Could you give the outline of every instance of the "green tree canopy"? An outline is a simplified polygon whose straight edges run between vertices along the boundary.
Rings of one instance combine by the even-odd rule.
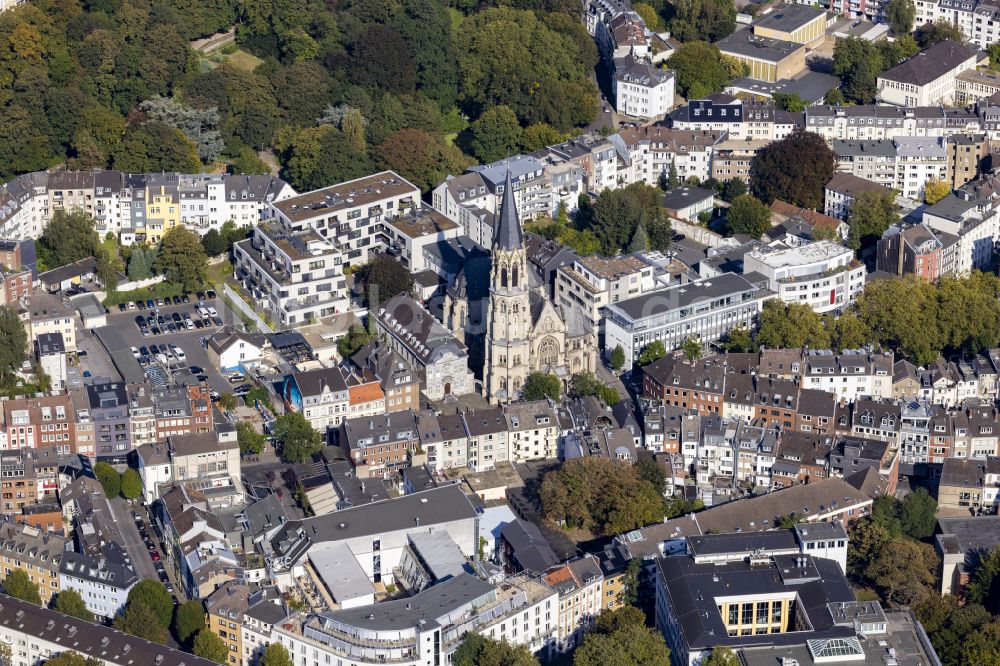
[[[517,116],[511,108],[505,105],[498,105],[488,109],[471,125],[471,137],[470,146],[475,157],[485,163],[496,161],[509,156],[517,151],[522,139],[522,129]]]
[[[145,606],[154,613],[157,623],[164,629],[170,626],[173,613],[173,599],[162,583],[156,580],[144,579],[135,585],[128,594],[128,606]]]
[[[121,477],[121,493],[126,499],[133,500],[138,499],[142,494],[142,484],[141,477],[135,469],[128,467]]]
[[[266,441],[264,434],[259,433],[253,423],[248,421],[241,421],[236,424],[237,436],[241,454],[246,455],[252,454],[258,455],[263,451]]]
[[[300,412],[291,412],[280,416],[273,422],[272,433],[281,453],[282,459],[287,462],[304,462],[321,449],[323,444],[321,434],[316,431]]]
[[[157,614],[144,602],[130,603],[126,604],[126,609],[114,619],[112,626],[120,631],[160,644],[165,644],[168,636],[166,628]],[[158,581],[147,580],[139,582],[151,582],[159,584]]]
[[[261,658],[261,666],[295,666],[285,647],[279,643],[273,642],[268,644]]]
[[[951,193],[951,188],[947,182],[936,179],[930,179],[925,183],[924,190],[924,199],[927,204],[933,205]]]
[[[701,666],[739,666],[739,661],[736,655],[729,647],[723,646],[718,646],[713,648],[710,654],[707,658],[702,660]]]
[[[921,49],[924,49],[936,43],[947,40],[963,43],[965,42],[965,35],[959,27],[946,20],[941,20],[930,23],[926,23],[919,27],[916,32],[916,39]]]
[[[805,346],[817,349],[826,349],[830,347],[830,334],[824,326],[822,317],[806,304],[800,303],[792,303],[786,304],[775,298],[765,302],[760,317],[760,324],[756,339],[759,345],[770,348],[801,348]]]
[[[398,131],[388,136],[375,150],[376,161],[381,168],[395,171],[411,182],[423,191],[428,192],[445,180],[448,175],[463,173],[472,162],[456,147],[447,143],[442,135],[418,129],[407,128]]]
[[[121,492],[121,476],[116,469],[106,462],[100,461],[94,465],[94,472],[96,477],[101,483],[107,498],[112,499],[118,497]]]
[[[585,634],[582,642],[573,655],[573,666],[602,666],[608,664],[619,664],[623,666],[668,666],[670,653],[662,634],[657,630],[646,627],[644,613],[633,607],[627,606],[612,612],[604,611],[599,617],[593,628]]]
[[[40,256],[47,268],[51,269],[67,265],[88,257],[96,256],[99,241],[94,219],[82,211],[75,210],[69,213],[57,208],[39,240],[38,245]]]
[[[528,401],[539,400],[548,398],[556,402],[560,401],[561,391],[561,383],[556,375],[539,372],[529,374],[522,389],[522,399]]]
[[[167,281],[180,285],[187,291],[196,291],[205,285],[207,278],[207,257],[198,235],[179,225],[167,231],[162,238],[155,264],[157,270],[164,275]]]
[[[201,242],[206,255],[211,256],[216,256],[226,251],[227,245],[218,230],[212,228],[205,235],[201,237]]]
[[[355,279],[359,281],[363,287],[369,306],[374,307],[389,300],[396,295],[409,293],[413,285],[412,275],[399,262],[384,254],[377,254],[368,263],[355,273]]]
[[[14,379],[14,373],[21,368],[27,349],[27,334],[23,323],[13,309],[6,305],[0,305],[0,385],[7,386]]]
[[[67,650],[49,658],[43,662],[43,666],[101,666],[102,661],[92,657],[85,657],[81,654],[75,651]]]
[[[823,207],[825,185],[832,177],[836,167],[836,157],[823,138],[817,134],[799,130],[779,141],[769,143],[753,158],[750,168],[750,191],[767,205],[778,199],[800,207],[816,210]]]
[[[912,31],[914,22],[916,17],[916,8],[913,0],[890,0],[887,4],[885,10],[885,15],[886,21],[894,34],[899,35],[907,34]]]
[[[969,602],[979,604],[995,613],[1000,609],[1000,545],[981,555],[966,590],[966,595]]]
[[[538,666],[538,660],[525,645],[513,645],[505,641],[496,641],[471,631],[453,654],[451,663],[455,666]]]
[[[610,361],[612,369],[617,372],[620,372],[624,367],[626,359],[624,348],[619,344],[614,347],[611,354]]]
[[[77,590],[70,588],[66,588],[61,590],[56,597],[54,605],[54,609],[59,612],[81,619],[89,621],[94,621],[94,614],[88,609],[85,602],[80,594]]]
[[[936,523],[937,502],[925,488],[920,488],[908,494],[902,501],[899,514],[901,526],[905,533],[915,539],[925,539],[933,534]]]
[[[661,340],[655,340],[644,347],[641,352],[637,364],[640,368],[652,363],[665,357],[667,352],[663,343]]]
[[[204,626],[195,636],[192,647],[192,652],[198,656],[220,664],[227,663],[229,652],[227,645],[210,629]]]
[[[15,568],[6,576],[3,582],[3,589],[5,593],[12,597],[41,606],[41,600],[38,585],[30,580],[26,571],[20,568]]]
[[[594,202],[589,202],[578,211],[577,223],[581,228],[592,232],[601,244],[601,250],[604,254],[612,256],[628,245],[641,224],[647,237],[648,250],[668,250],[673,233],[666,211],[662,203],[663,193],[657,188],[641,183],[635,183],[623,189],[605,189]]]
[[[857,194],[848,209],[847,221],[849,226],[848,246],[856,250],[873,246],[890,226],[899,220],[899,216],[895,202],[895,194],[892,190],[880,189],[870,189]]]
[[[540,496],[546,518],[555,523],[590,529],[602,535],[619,534],[649,524],[661,521],[664,514],[664,505],[661,491],[648,481],[642,478],[634,467],[604,458],[586,457],[566,461],[559,470],[548,473],[542,481]]]
[[[681,45],[668,60],[667,66],[675,72],[675,79],[678,92],[688,99],[700,99],[713,92],[719,91],[735,78],[744,74],[744,68],[740,63],[722,54],[716,46],[704,41],[691,41]]]
[[[770,209],[759,200],[747,194],[736,196],[727,212],[726,218],[729,234],[746,234],[757,240],[771,227]]]
[[[708,42],[716,42],[734,32],[736,25],[736,12],[735,5],[724,0],[707,0],[703,2],[697,2],[690,0],[682,0],[669,5],[670,18],[668,22],[671,34],[683,42],[689,42],[693,40],[704,40]]]

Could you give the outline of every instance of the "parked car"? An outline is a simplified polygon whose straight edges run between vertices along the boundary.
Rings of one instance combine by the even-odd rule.
[[[217,310],[213,307],[208,307],[207,309],[210,316],[214,318],[218,315]]]
[[[186,355],[182,348],[172,344],[171,343],[170,348],[175,357],[180,361],[186,360]]]
[[[128,309],[125,303],[121,303],[117,306],[120,312],[124,312]]]
[[[206,297],[209,299],[215,299],[217,295],[215,291],[211,289],[210,289],[206,291]]]
[[[185,304],[190,302],[190,298],[188,294],[186,293],[181,296],[181,299],[182,303],[186,303]]]
[[[182,303],[180,296],[175,296],[171,299],[174,305],[178,305]]]
[[[233,394],[238,397],[241,397],[246,395],[250,392],[251,388],[250,384],[242,384],[233,389]]]
[[[204,371],[200,366],[192,365],[190,367],[189,365],[189,370],[194,374],[199,375],[197,374],[202,374]]]
[[[134,357],[138,359],[141,355],[140,351],[137,347],[133,346],[129,348]]]
[[[83,373],[83,377],[85,378],[89,378],[92,377],[92,373],[88,370],[85,370]]]

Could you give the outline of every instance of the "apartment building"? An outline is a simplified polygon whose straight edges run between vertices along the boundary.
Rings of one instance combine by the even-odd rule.
[[[342,248],[312,228],[296,229],[276,223],[265,223],[255,227],[253,237],[233,244],[235,278],[246,289],[252,302],[267,312],[272,320],[284,326],[292,326],[347,311],[348,298],[343,270],[345,258]]]
[[[852,303],[864,288],[866,272],[864,265],[855,259],[853,251],[837,243],[829,241],[818,241],[806,245],[775,251],[756,250],[744,255],[744,273],[756,272],[766,277],[769,290],[775,292],[784,303],[806,304],[816,312],[838,312]]]
[[[892,397],[893,361],[893,352],[872,352],[864,350],[845,350],[837,355],[829,350],[808,350],[803,358],[801,381],[803,387],[835,394],[839,400],[853,402],[862,398],[887,399]]]
[[[970,69],[962,72],[956,76],[955,104],[970,105],[991,97],[1000,91],[1000,75],[991,70]]]
[[[661,178],[669,173],[672,165],[681,180],[693,177],[704,180],[710,176],[714,147],[726,139],[726,131],[714,130],[690,130],[669,128],[658,125],[643,125],[638,127],[625,129],[609,138],[623,157],[624,167],[619,175],[624,184],[640,182],[656,186]]]
[[[28,318],[26,327],[29,335],[29,344],[34,345],[40,335],[58,333],[62,335],[64,348],[67,352],[75,353],[77,349],[76,344],[76,324],[75,311],[61,299],[48,293],[40,292],[33,294],[27,302]]]
[[[607,355],[619,344],[625,349],[625,369],[631,369],[645,347],[654,340],[660,340],[668,350],[677,349],[690,338],[704,345],[719,340],[728,331],[735,327],[751,328],[765,301],[771,294],[761,292],[740,275],[726,273],[716,277],[700,279],[690,283],[620,301],[607,306],[604,350]]]
[[[982,459],[946,458],[943,463],[938,489],[938,504],[943,508],[978,511],[983,510],[993,513],[998,505],[998,488],[1000,488],[1000,458],[993,455]]]
[[[946,145],[948,164],[947,169],[949,177],[949,183],[953,189],[960,188],[980,177],[984,172],[987,159],[990,153],[990,142],[986,134],[970,134],[956,134],[949,137]],[[998,86],[1000,86],[1000,75],[998,75]]]
[[[956,76],[963,72],[975,69],[978,60],[977,49],[949,40],[945,40],[934,44],[907,60],[879,75],[877,79],[877,97],[882,103],[911,107],[954,103],[956,95]]]
[[[89,611],[99,618],[113,619],[125,607],[129,593],[140,579],[124,548],[114,541],[110,541],[101,546],[99,553],[91,554],[68,551],[63,554],[59,569],[60,588],[64,590],[73,589],[79,593]]]
[[[129,398],[126,384],[119,382],[106,382],[71,388],[70,392],[76,416],[77,452],[91,451],[90,455],[113,464],[125,464],[128,453],[132,450]]]
[[[929,179],[948,181],[948,156],[945,139],[938,137],[897,137],[892,140],[862,141],[848,141],[834,140],[832,146],[838,161],[838,170],[895,190],[904,197],[912,199],[922,199],[924,186]]]
[[[339,367],[294,372],[285,378],[282,395],[287,410],[300,412],[311,425],[321,433],[325,433],[328,428],[337,428],[348,416],[350,403],[349,388],[343,372]]]
[[[410,409],[415,410],[419,408],[420,381],[417,371],[398,354],[380,341],[376,339],[357,352],[350,360],[363,377],[373,376],[379,380],[385,401],[385,411],[390,412]]]
[[[3,426],[6,436],[0,439],[0,450],[13,450],[55,447],[61,454],[68,454],[76,451],[75,423],[76,417],[73,402],[68,395],[7,399],[3,401]]]
[[[558,420],[553,406],[546,401],[515,402],[509,403],[503,407],[509,431],[509,458],[514,462],[521,462],[534,459],[553,458],[558,456],[559,434]]]
[[[1000,10],[994,5],[984,0],[969,1],[965,0],[916,0],[916,12],[915,27],[938,21],[945,21],[959,28],[968,42],[978,48],[984,50],[1000,39]]]
[[[204,600],[207,628],[220,638],[228,651],[227,664],[242,664],[243,646],[242,637],[243,633],[242,628],[246,614],[249,609],[253,590],[249,585],[231,581],[220,586],[217,590]]]
[[[914,136],[948,136],[954,133],[980,131],[980,120],[974,112],[964,109],[943,108],[938,106],[920,106],[902,107],[883,105],[859,105],[843,106],[816,105],[805,108],[805,129],[819,134],[829,141],[872,141]]]
[[[884,232],[877,245],[876,270],[898,276],[915,275],[925,281],[935,282],[942,276],[944,245],[935,232],[925,224],[914,224],[908,225],[898,224],[890,227]]]
[[[556,272],[555,285],[556,303],[564,308],[566,312],[575,311],[595,330],[600,330],[605,306],[641,294],[643,290],[644,279],[652,275],[653,268],[633,256],[610,258],[594,255],[588,257],[578,258],[572,263],[559,267]]]
[[[586,555],[580,558],[551,568],[542,578],[543,582],[558,592],[559,606],[557,627],[558,631],[558,649],[562,651],[571,650],[579,644],[585,631],[603,609],[603,573],[598,560],[594,555]]]
[[[339,428],[338,439],[347,456],[351,459],[359,477],[388,477],[397,470],[410,464],[412,454],[420,447],[420,440],[415,413],[409,411],[396,411],[377,416],[351,418],[345,419]]]
[[[15,570],[19,569],[25,572],[29,581],[36,585],[43,605],[48,605],[60,590],[59,577],[60,566],[66,547],[66,539],[60,535],[45,532],[33,526],[12,522],[1,522],[0,527],[0,556],[5,580]]]
[[[658,68],[647,62],[637,60],[631,54],[614,60],[613,92],[616,112],[627,116],[645,119],[660,119],[674,106],[674,75],[672,71]]]

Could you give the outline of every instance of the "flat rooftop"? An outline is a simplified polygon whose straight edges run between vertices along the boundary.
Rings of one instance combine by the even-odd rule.
[[[432,207],[422,206],[400,216],[385,220],[384,223],[392,227],[407,237],[414,238],[447,231],[459,228],[458,224],[454,222]]]
[[[272,206],[293,222],[307,220],[320,216],[335,214],[340,211],[366,206],[385,199],[413,194],[418,201],[420,194],[420,189],[391,170],[378,173],[298,195],[272,204]]]
[[[747,256],[752,256],[771,268],[777,269],[798,266],[836,259],[846,254],[853,254],[852,250],[842,245],[829,241],[819,241],[811,244],[770,252],[753,251]]]
[[[777,6],[774,10],[755,22],[754,26],[778,31],[790,33],[818,19],[825,18],[826,12],[820,8],[797,4],[783,4]]]
[[[778,63],[792,55],[801,49],[805,49],[805,45],[797,43],[763,37],[753,34],[748,30],[740,30],[715,43],[721,52],[751,59],[773,63]]]

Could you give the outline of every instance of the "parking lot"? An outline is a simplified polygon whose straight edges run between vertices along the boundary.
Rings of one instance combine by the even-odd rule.
[[[115,327],[123,337],[126,344],[137,349],[146,348],[151,352],[150,346],[154,345],[158,347],[173,345],[184,351],[183,365],[197,369],[206,377],[211,388],[220,393],[231,393],[234,387],[219,371],[209,359],[206,348],[201,345],[201,339],[216,332],[221,327],[213,318],[207,327],[189,329],[185,326],[173,333],[168,330],[157,335],[143,336],[136,322],[136,317],[161,317],[175,323],[173,316],[175,312],[182,320],[185,313],[194,318],[198,307],[198,300],[192,296],[189,303],[173,304],[145,310],[132,309],[122,312],[116,306],[109,309],[108,324]],[[214,308],[217,313],[216,318],[224,324],[232,324],[239,321],[225,306],[221,299],[205,300],[205,307]],[[146,354],[152,358],[144,367],[156,367],[154,354]],[[174,364],[180,363],[168,353],[167,360]]]

